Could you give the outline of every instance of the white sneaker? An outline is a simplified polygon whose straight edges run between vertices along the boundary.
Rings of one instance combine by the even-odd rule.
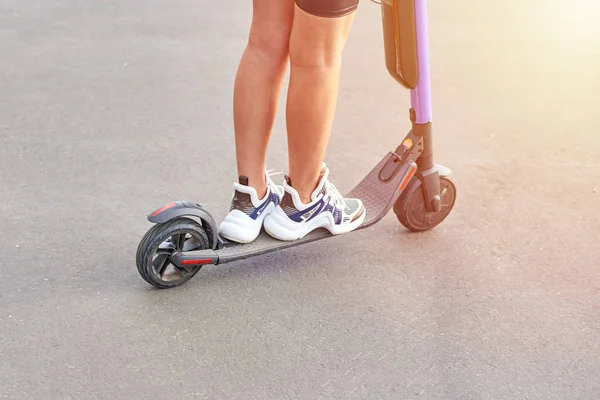
[[[266,177],[267,189],[266,194],[263,199],[259,199],[256,190],[252,187],[248,186],[248,178],[241,176],[238,182],[233,182],[234,190],[229,214],[224,219],[219,226],[219,234],[226,239],[239,243],[249,243],[255,240],[260,233],[265,217],[271,213],[280,203],[283,193],[283,188],[275,184],[266,171]]]
[[[289,241],[300,239],[312,231],[319,228],[325,228],[334,235],[346,233],[358,228],[366,218],[366,211],[361,200],[344,198],[328,179],[329,171],[324,163],[321,178],[317,187],[311,195],[311,203],[303,204],[298,193],[291,185],[287,175],[283,186],[284,194],[280,204],[265,218],[264,225],[265,231],[273,237],[280,240]]]

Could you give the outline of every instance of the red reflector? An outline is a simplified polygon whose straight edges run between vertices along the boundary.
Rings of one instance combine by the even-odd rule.
[[[404,189],[410,180],[413,176],[416,170],[416,167],[413,165],[409,171],[405,178],[402,182],[400,186],[399,191],[405,190]]]
[[[162,212],[177,205],[177,203],[171,203],[162,207],[155,211],[155,212],[151,215],[156,216]]]
[[[208,264],[212,263],[212,259],[196,259],[194,260],[184,260],[180,263],[183,265],[193,265],[204,264]]]

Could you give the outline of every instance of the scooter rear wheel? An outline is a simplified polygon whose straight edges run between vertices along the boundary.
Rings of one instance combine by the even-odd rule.
[[[440,176],[441,204],[442,206],[440,212],[427,212],[425,204],[425,198],[420,179],[414,179],[412,183],[395,203],[393,209],[400,223],[406,228],[414,232],[420,232],[428,230],[440,224],[450,213],[455,203],[456,197],[456,186],[454,180],[449,176]]]
[[[144,280],[155,287],[162,289],[171,288],[182,284],[190,279],[200,270],[202,266],[191,266],[187,268],[180,268],[171,263],[171,257],[176,252],[209,249],[210,245],[206,232],[200,224],[188,218],[180,218],[164,223],[153,226],[145,235],[139,244],[136,256],[136,262],[139,273]]]

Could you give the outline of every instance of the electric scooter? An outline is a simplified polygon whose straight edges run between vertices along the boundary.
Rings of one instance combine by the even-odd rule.
[[[378,222],[392,209],[400,223],[410,231],[419,232],[433,228],[442,222],[452,210],[456,197],[456,187],[448,168],[433,163],[430,80],[426,0],[381,0],[381,9],[386,66],[390,75],[411,94],[411,107],[408,113],[413,126],[396,149],[387,153],[375,167],[346,196],[363,200],[367,214],[365,220],[356,231],[370,227]],[[219,236],[214,218],[201,204],[187,201],[177,201],[165,205],[148,215],[148,220],[154,224],[141,240],[137,250],[136,263],[141,277],[154,287],[163,289],[178,286],[189,280],[206,264],[218,265],[302,245],[335,236],[324,229],[315,230],[299,240],[288,242],[276,240],[263,231],[255,241],[247,244],[232,243]]]

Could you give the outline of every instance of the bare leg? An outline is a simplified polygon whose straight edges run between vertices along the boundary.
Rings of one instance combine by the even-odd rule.
[[[267,148],[277,108],[277,104],[289,57],[289,41],[294,13],[294,0],[253,0],[253,16],[248,43],[240,62],[236,77],[234,91],[234,121],[237,167],[238,175],[248,177],[248,184],[256,189],[259,199],[266,194],[265,169]]]
[[[324,18],[312,16],[296,6],[290,42],[290,60],[291,70],[286,113],[288,135],[289,173],[291,184],[298,192],[302,201],[309,204],[312,191],[316,188],[320,177],[324,155],[327,147],[336,107],[340,74],[342,53],[355,13],[339,18]]]

